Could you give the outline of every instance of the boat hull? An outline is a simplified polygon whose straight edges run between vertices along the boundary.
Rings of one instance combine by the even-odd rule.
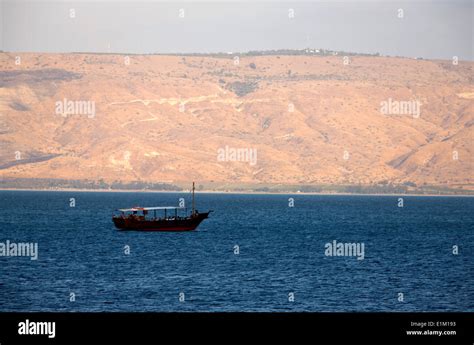
[[[204,219],[208,218],[209,212],[204,213],[197,213],[196,215],[184,218],[172,219],[149,220],[145,220],[137,218],[123,217],[113,217],[112,219],[117,229],[124,231],[152,231],[175,232],[191,231],[195,230]]]

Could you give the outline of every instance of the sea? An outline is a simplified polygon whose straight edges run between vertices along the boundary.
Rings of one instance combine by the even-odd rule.
[[[181,198],[191,207],[190,193],[39,191],[0,191],[0,243],[28,243],[37,245],[37,257],[8,255],[6,249],[0,257],[0,311],[30,311],[217,312],[262,312],[437,311],[474,311],[474,197],[415,196],[313,195],[198,193],[195,198],[199,211],[214,210],[196,231],[171,233],[159,232],[125,232],[115,229],[111,219],[114,210],[134,206],[177,206]]]

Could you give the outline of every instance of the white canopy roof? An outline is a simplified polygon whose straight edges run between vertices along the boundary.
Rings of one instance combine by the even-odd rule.
[[[145,211],[156,210],[168,210],[181,209],[185,209],[185,207],[178,207],[170,206],[166,206],[164,207],[135,207],[127,209],[120,209],[118,210],[122,212],[135,211],[140,211],[147,210]]]

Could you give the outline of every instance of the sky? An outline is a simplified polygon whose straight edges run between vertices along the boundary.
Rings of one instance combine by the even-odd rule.
[[[455,55],[461,60],[474,60],[473,43],[474,0],[430,0],[396,1],[371,0],[320,1],[316,0],[294,1],[265,0],[179,1],[162,0],[158,1],[90,1],[52,1],[0,0],[0,50],[12,52],[108,52],[131,54],[152,53],[189,53],[242,52],[258,50],[319,48],[360,53],[378,53],[391,56],[421,57],[429,59],[452,59]]]

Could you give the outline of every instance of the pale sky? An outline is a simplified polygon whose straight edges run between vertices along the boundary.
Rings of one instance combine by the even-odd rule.
[[[135,53],[173,53],[242,52],[254,50],[320,48],[362,53],[380,53],[384,55],[449,59],[456,55],[462,60],[474,60],[473,45],[473,34],[474,0],[359,1],[355,0],[337,1],[280,1],[276,0],[204,1],[90,1],[50,1],[0,0],[1,40],[0,49],[13,52],[31,51],[38,52],[113,52],[130,54]],[[294,10],[294,18],[289,18],[290,9]],[[70,18],[71,10],[75,11],[75,18]],[[403,18],[399,18],[399,10],[403,10]]]

